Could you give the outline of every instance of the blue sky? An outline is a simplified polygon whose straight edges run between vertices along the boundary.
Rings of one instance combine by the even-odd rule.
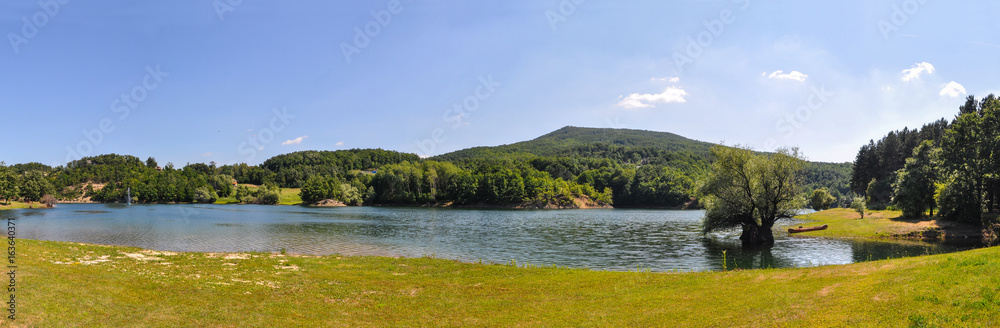
[[[81,156],[115,153],[157,158],[160,163],[259,163],[274,155],[296,151],[378,148],[433,155],[470,147],[526,141],[567,125],[665,131],[704,141],[748,145],[764,150],[798,145],[810,160],[850,162],[861,145],[892,130],[952,117],[966,96],[1000,92],[1000,20],[995,19],[1000,5],[993,1],[746,1],[381,1],[258,0],[142,1],[16,0],[0,2],[0,30],[8,41],[0,45],[0,159],[10,164],[34,161],[57,166]]]

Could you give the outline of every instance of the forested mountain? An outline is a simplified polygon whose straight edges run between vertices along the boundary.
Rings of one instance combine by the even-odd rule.
[[[122,201],[128,188],[137,202],[209,202],[234,195],[241,201],[271,203],[280,188],[301,188],[301,197],[307,203],[334,200],[348,204],[422,204],[487,205],[557,208],[593,206],[686,208],[698,206],[697,189],[711,169],[709,150],[714,144],[689,139],[670,133],[634,130],[566,127],[530,141],[495,147],[477,147],[422,160],[416,155],[376,149],[359,149],[336,151],[305,151],[275,156],[258,166],[245,164],[225,165],[194,163],[178,169],[171,164],[161,168],[153,158],[142,161],[137,157],[111,154],[85,158],[55,169],[33,164],[16,165],[8,169],[15,175],[26,175],[25,171],[42,172],[59,198],[87,196],[99,201]],[[804,192],[826,187],[836,198],[848,192],[851,164],[808,163],[802,178]],[[233,187],[232,182],[265,186],[257,191]]]
[[[709,153],[709,148],[715,144],[690,139],[671,133],[640,130],[600,128],[586,128],[567,126],[532,140],[494,147],[476,147],[437,156],[432,159],[443,161],[452,161],[493,156],[500,154],[514,154],[525,153],[537,156],[567,156],[606,157],[610,156],[609,149],[654,149],[671,152],[687,152],[706,158]],[[602,155],[593,156],[595,152]]]

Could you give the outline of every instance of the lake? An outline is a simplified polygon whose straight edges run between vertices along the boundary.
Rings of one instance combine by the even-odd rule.
[[[656,271],[680,270],[687,271],[722,270],[724,251],[727,269],[797,267],[842,264],[882,259],[960,251],[973,248],[921,243],[891,243],[788,236],[786,232],[776,232],[777,244],[765,250],[742,251],[737,231],[704,235],[700,233],[701,211],[649,210],[614,209],[610,210],[501,210],[365,207],[313,208],[293,206],[229,205],[163,205],[63,204],[53,209],[0,211],[0,219],[17,218],[17,238],[131,246],[166,251],[222,252],[283,250],[295,254],[326,255],[330,254],[420,257],[427,256],[471,262],[477,261],[503,263],[515,260],[518,264],[551,265],[618,271],[645,269]]]

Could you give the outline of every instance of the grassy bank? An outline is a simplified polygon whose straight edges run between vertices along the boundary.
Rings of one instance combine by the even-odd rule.
[[[428,258],[399,259],[379,257],[298,257],[259,253],[251,254],[164,253],[131,248],[24,240],[18,240],[18,316],[15,326],[331,326],[335,327],[378,326],[732,326],[997,326],[1000,320],[1000,249],[994,248],[944,255],[814,268],[695,273],[601,272],[571,269],[483,265]]]
[[[980,237],[981,231],[974,227],[953,223],[939,221],[935,218],[907,219],[902,218],[902,211],[868,211],[862,220],[859,214],[851,209],[837,208],[796,217],[810,222],[792,224],[781,228],[804,226],[809,227],[813,226],[828,225],[828,229],[819,231],[800,233],[795,235],[844,238],[861,238],[880,239],[884,238],[897,239],[955,238]]]
[[[18,209],[39,208],[45,208],[46,206],[42,204],[37,202],[31,203],[26,203],[14,201],[11,201],[9,205],[4,203],[0,203],[0,210],[13,209]]]
[[[299,194],[300,194],[301,188],[281,188],[278,205],[302,205],[302,200]],[[239,204],[235,196],[230,197],[223,197],[218,199],[214,204]],[[251,190],[257,190],[259,187],[250,185]]]

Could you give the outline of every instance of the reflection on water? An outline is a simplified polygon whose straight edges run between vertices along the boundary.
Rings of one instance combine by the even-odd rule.
[[[133,246],[158,250],[215,252],[287,250],[292,253],[404,256],[413,257],[432,255],[440,258],[503,263],[513,259],[520,263],[529,262],[535,265],[554,265],[609,270],[722,270],[724,253],[727,268],[735,269],[818,266],[956,251],[971,248],[924,244],[904,244],[793,237],[778,232],[775,246],[756,250],[742,250],[736,233],[704,235],[700,233],[701,211],[637,210],[476,210],[420,208],[318,208],[242,205],[147,205],[119,206],[95,204],[66,204],[54,209],[3,211],[0,215],[18,218],[18,237],[22,238]]]

